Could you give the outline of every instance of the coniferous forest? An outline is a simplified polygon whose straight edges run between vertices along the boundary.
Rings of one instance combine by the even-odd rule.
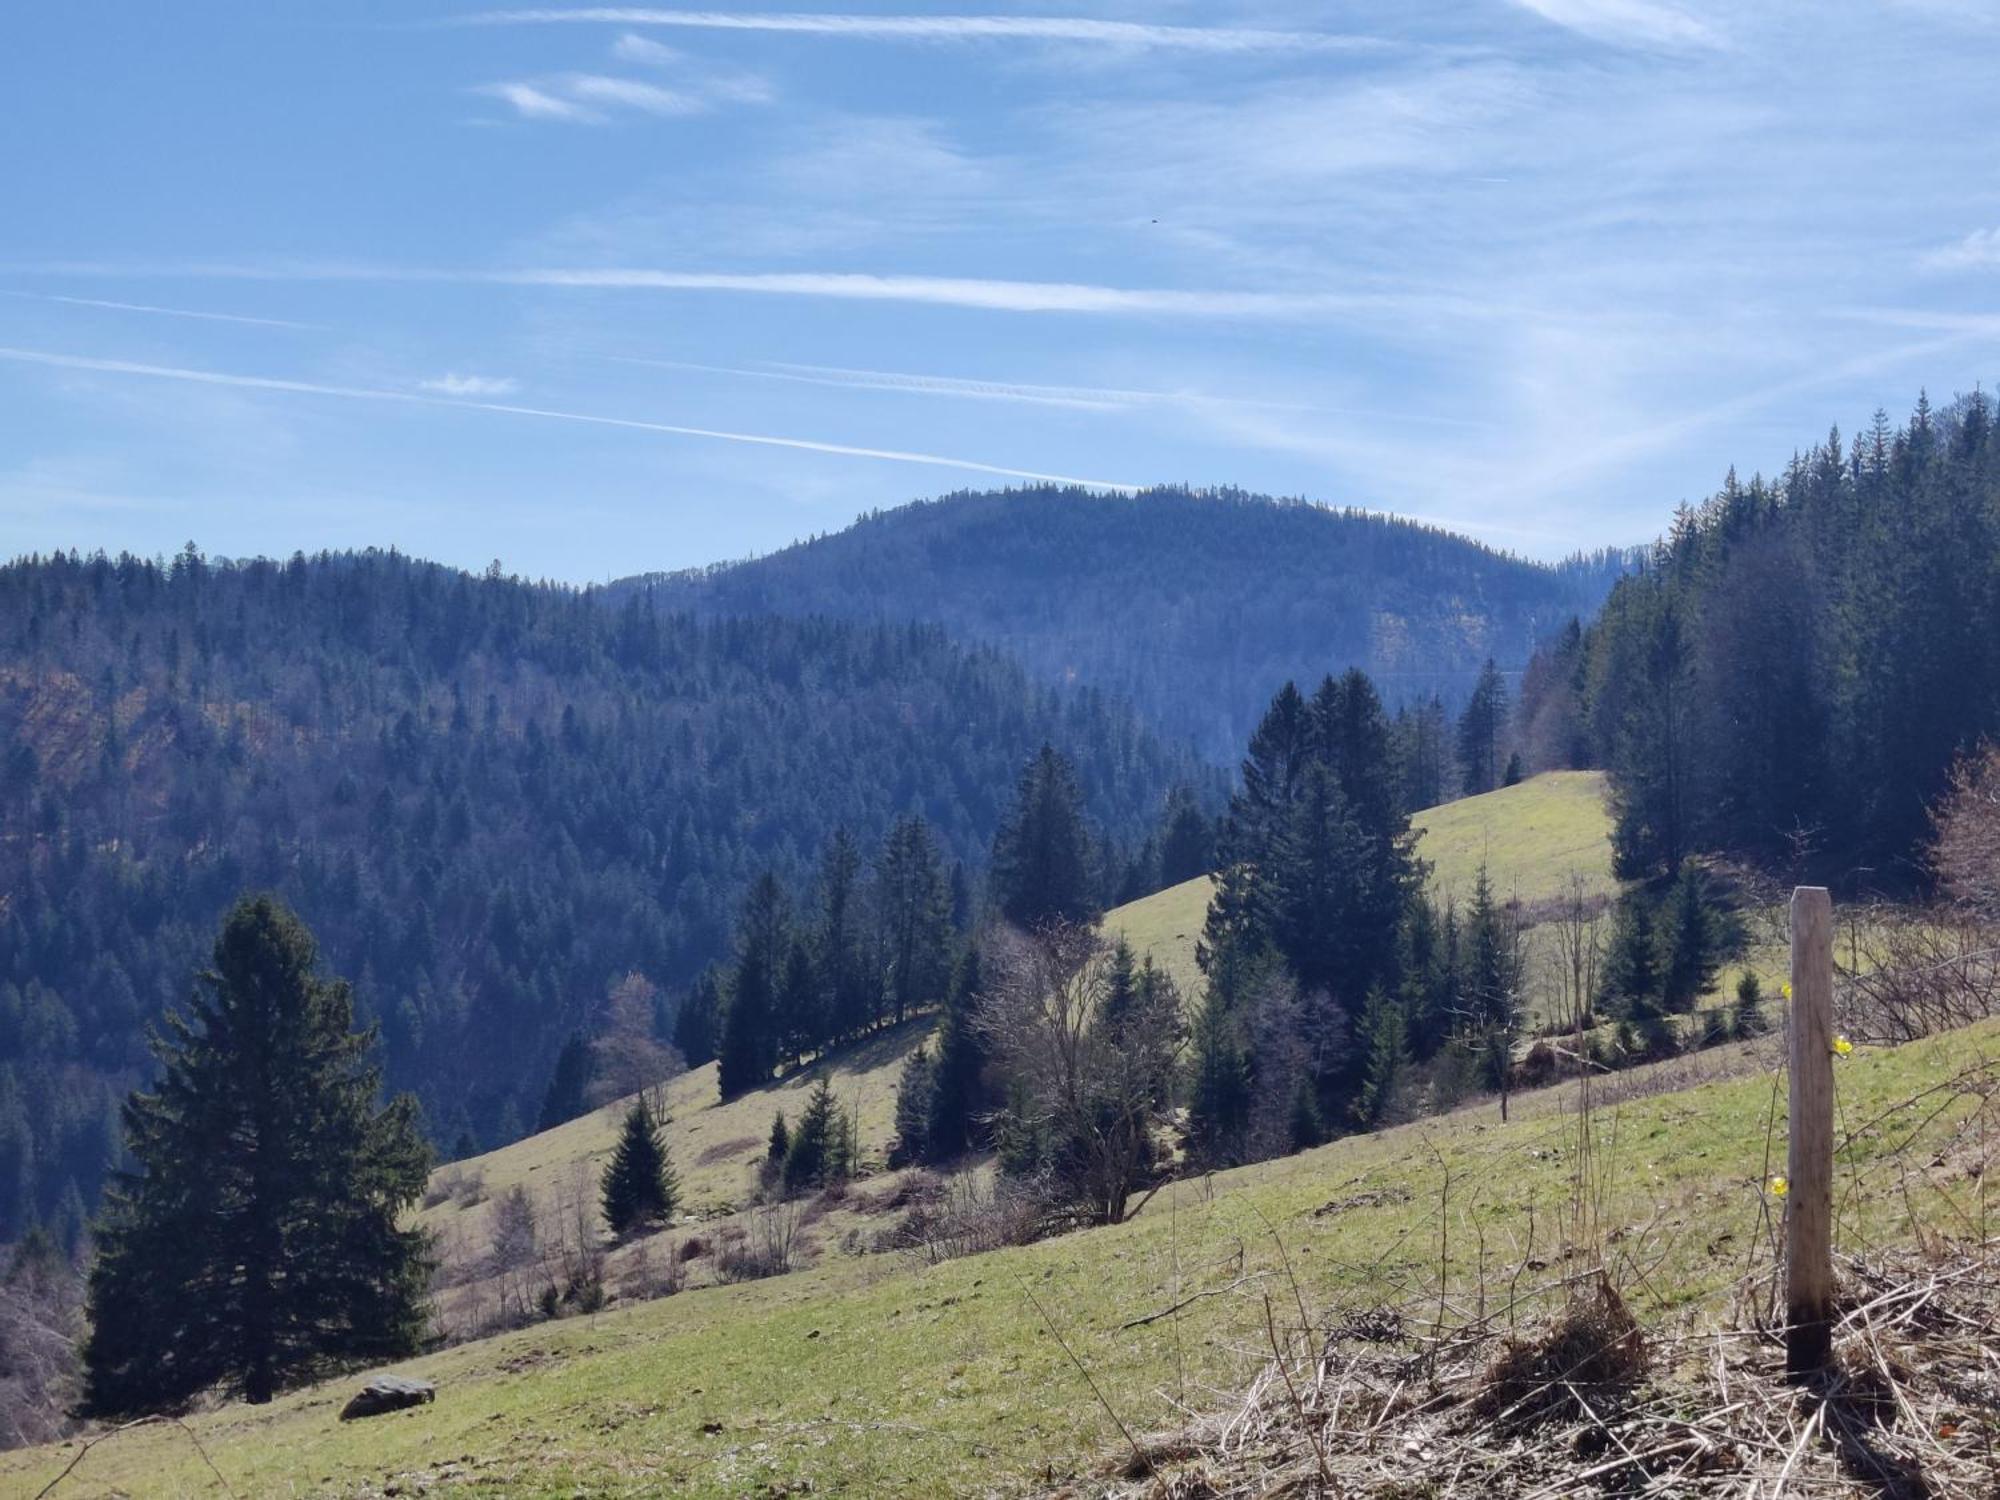
[[[1991,400],[1979,392],[1936,410],[1923,400],[1900,428],[1883,413],[1850,441],[1836,429],[1773,479],[1736,477],[1699,505],[1682,508],[1639,572],[1618,584],[1595,623],[1559,635],[1524,674],[1519,732],[1540,766],[1601,765],[1615,788],[1616,846],[1622,875],[1666,878],[1693,852],[1741,854],[1784,876],[1819,878],[1841,888],[1905,889],[1921,884],[1930,810],[1946,788],[1953,759],[2000,729],[2000,450]]]
[[[941,603],[967,564],[947,546],[932,572],[891,546],[928,621],[731,612],[678,583],[585,592],[370,552],[250,562],[57,555],[0,568],[0,1241],[13,1241],[11,1296],[40,1337],[82,1336],[34,1368],[2,1368],[18,1435],[62,1431],[61,1390],[100,1418],[150,1411],[217,1388],[257,1401],[322,1373],[417,1350],[446,1272],[430,1238],[405,1224],[430,1167],[626,1100],[593,1208],[616,1246],[671,1224],[683,1192],[665,1132],[663,1080],[711,1060],[725,1105],[810,1065],[820,1072],[802,1107],[774,1112],[754,1190],[776,1223],[870,1167],[824,1063],[915,1016],[933,1029],[900,1069],[888,1163],[943,1173],[990,1153],[989,1244],[1125,1220],[1180,1173],[1262,1160],[1497,1093],[1550,1077],[1549,1019],[1530,1000],[1529,914],[1481,870],[1470,892],[1433,896],[1412,813],[1555,768],[1607,770],[1617,897],[1564,897],[1593,974],[1568,996],[1582,1058],[1611,1069],[1759,1033],[1770,1023],[1754,972],[1738,975],[1733,1007],[1696,1012],[1743,941],[1730,866],[1859,889],[1921,890],[1938,808],[2000,719],[2000,474],[1990,405],[1978,394],[1801,454],[1778,480],[1730,478],[1617,580],[1601,610],[1544,615],[1516,595],[1457,645],[1494,644],[1507,618],[1537,641],[1520,672],[1426,636],[1446,664],[1400,698],[1358,665],[1279,683],[1253,719],[1232,778],[1203,759],[1173,698],[1041,680]],[[1108,907],[1213,872],[1195,992],[1097,925]],[[1024,597],[1014,622],[1099,640],[1112,614]],[[1279,630],[1244,675],[1188,673],[1217,707],[1287,651]],[[494,1210],[494,1248],[540,1232],[520,1188]],[[1396,569],[1451,539],[1373,521]],[[790,1253],[770,1246],[717,1261],[723,1277],[777,1275]],[[1614,556],[1536,576],[1585,593],[1623,568]],[[554,1307],[602,1305],[599,1247]],[[1181,647],[1235,657],[1191,605]],[[1297,524],[1288,507],[1261,505],[1250,527]],[[1163,498],[1169,532],[1192,497]]]
[[[1437,696],[1455,704],[1469,693],[1489,657],[1516,673],[1539,641],[1573,615],[1591,615],[1628,562],[1617,550],[1544,566],[1500,553],[1458,535],[1388,516],[1221,491],[1151,490],[1132,496],[1033,486],[1022,490],[958,494],[865,516],[853,526],[756,560],[684,574],[641,577],[611,586],[613,597],[640,594],[708,615],[813,614],[874,620],[934,619],[961,638],[998,646],[1046,681],[1079,681],[1126,697],[1168,737],[1191,740],[1218,765],[1234,762],[1273,693],[1287,680],[1308,681],[1351,664],[1366,669],[1393,707]]]
[[[381,1026],[387,1084],[417,1093],[434,1142],[489,1147],[535,1128],[564,1042],[602,1030],[614,984],[631,972],[676,996],[731,947],[741,897],[761,873],[802,893],[835,831],[847,829],[870,858],[901,819],[921,819],[964,917],[1021,766],[1046,742],[1065,754],[1100,838],[1093,870],[1123,869],[1110,845],[1143,845],[1178,787],[1212,803],[1216,776],[1095,693],[1042,688],[997,654],[953,645],[935,628],[777,619],[703,622],[489,573],[481,578],[380,553],[235,564],[189,551],[168,563],[60,556],[22,560],[0,576],[0,1241],[39,1220],[72,1242],[118,1152],[117,1103],[148,1075],[145,1029],[185,996],[221,915],[246,888],[277,891],[310,923],[334,972],[354,979],[357,1014]],[[663,1004],[653,1033],[669,1040],[676,1019]]]

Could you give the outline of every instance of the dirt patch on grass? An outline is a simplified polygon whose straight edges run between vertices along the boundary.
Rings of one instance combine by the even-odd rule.
[[[705,1147],[696,1158],[696,1166],[706,1166],[743,1155],[764,1144],[764,1138],[756,1136],[740,1136]]]

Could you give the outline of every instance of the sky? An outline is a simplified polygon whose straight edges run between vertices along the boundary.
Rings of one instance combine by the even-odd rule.
[[[373,545],[575,583],[752,555],[916,497],[1051,478],[1109,486],[1222,485],[1416,516],[1538,558],[1651,538],[1674,506],[1871,416],[1969,390],[2000,372],[2000,5],[1981,0],[1482,0],[1307,3],[1303,0],[967,0],[966,8],[482,8],[479,0],[178,0],[172,5],[70,0],[8,8],[0,39],[0,556],[59,548],[267,555]]]

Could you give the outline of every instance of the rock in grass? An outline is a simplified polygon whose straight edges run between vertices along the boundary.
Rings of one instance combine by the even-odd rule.
[[[340,1414],[340,1421],[369,1417],[435,1401],[435,1386],[430,1382],[383,1375],[372,1380],[351,1398]]]

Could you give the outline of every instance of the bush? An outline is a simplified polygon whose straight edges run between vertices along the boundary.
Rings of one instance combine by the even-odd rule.
[[[434,1208],[447,1201],[451,1201],[461,1209],[473,1207],[487,1200],[483,1170],[453,1167],[433,1175],[427,1186],[422,1201],[425,1208]]]
[[[785,1274],[793,1270],[802,1215],[796,1204],[783,1203],[760,1210],[754,1218],[750,1232],[734,1238],[721,1249],[716,1258],[717,1275],[724,1283],[737,1283]]]
[[[1003,1247],[1029,1243],[1047,1235],[1050,1225],[1050,1205],[1043,1196],[1014,1181],[998,1182],[966,1171],[945,1178],[940,1191],[917,1202],[899,1223],[879,1237],[878,1249],[903,1251],[927,1265]]]

